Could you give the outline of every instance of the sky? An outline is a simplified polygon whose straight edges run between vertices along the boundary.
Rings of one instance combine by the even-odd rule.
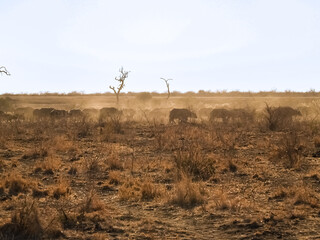
[[[165,82],[159,78],[170,78],[170,89],[181,92],[202,90],[211,91],[266,91],[275,90],[308,91],[312,89],[320,92],[320,1],[314,0],[151,0],[0,0],[0,66],[5,66],[12,76],[0,75],[0,93],[30,93],[53,92],[67,93],[74,91],[89,93],[111,92],[109,86],[118,86],[116,79],[121,67],[130,72],[123,91],[141,92],[146,91],[166,92]]]

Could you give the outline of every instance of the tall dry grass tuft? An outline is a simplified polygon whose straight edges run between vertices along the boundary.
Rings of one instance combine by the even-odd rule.
[[[178,172],[178,173],[181,172],[188,175],[192,176],[195,180],[206,180],[213,176],[215,172],[214,160],[205,156],[200,146],[195,144],[191,144],[187,150],[183,150],[179,149],[173,156],[173,159]]]
[[[99,198],[96,192],[92,189],[86,197],[81,208],[81,212],[85,213],[83,212],[89,213],[91,212],[103,210],[105,206],[104,205],[104,204]]]
[[[222,210],[224,210],[239,211],[244,208],[248,208],[250,204],[243,198],[236,196],[238,197],[233,197],[229,195],[224,191],[222,190],[218,190],[220,191],[215,191],[214,195],[213,193],[214,208]]]
[[[4,180],[4,186],[7,190],[8,188],[8,194],[11,195],[17,196],[20,193],[26,193],[33,185],[33,183],[32,182],[27,180],[27,179],[22,178],[20,174],[14,173],[9,174]]]
[[[21,207],[15,211],[11,219],[11,222],[4,225],[0,228],[0,232],[5,239],[42,239],[44,233],[44,229],[40,220],[38,208],[34,201],[31,202],[26,200]]]
[[[131,178],[127,178],[123,184],[120,187],[118,191],[119,196],[120,200],[125,201],[150,201],[156,198],[161,196],[163,191],[159,186],[151,182],[150,179],[145,179],[141,181],[137,179]]]
[[[291,132],[284,133],[277,145],[275,145],[273,151],[271,155],[271,160],[280,160],[284,162],[288,168],[299,168],[301,165],[304,158],[303,153],[305,147],[299,135],[296,131],[289,131]]]
[[[172,197],[170,200],[170,202],[179,206],[183,208],[191,208],[205,203],[206,201],[206,194],[207,196],[204,186],[200,183],[193,183],[191,178],[186,175],[183,175],[182,179],[178,182],[175,184]]]
[[[282,200],[287,199],[289,203],[295,206],[300,205],[305,205],[309,206],[313,208],[317,208],[320,206],[319,195],[316,191],[311,188],[307,186],[292,186],[290,187],[279,187],[275,192],[269,199],[271,200],[276,199],[280,199]]]

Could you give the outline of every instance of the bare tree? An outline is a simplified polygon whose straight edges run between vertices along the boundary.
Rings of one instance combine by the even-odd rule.
[[[168,79],[160,78],[165,81],[167,88],[168,94],[167,99],[169,99],[171,93],[170,92],[170,87],[169,89],[170,85],[169,87],[169,81],[174,79]]]
[[[7,75],[11,75],[10,74],[4,66],[0,66],[0,73],[2,74],[3,73]]]
[[[119,82],[119,87],[118,85],[117,89],[113,86],[109,86],[109,88],[113,90],[116,96],[117,102],[118,105],[119,101],[119,95],[121,91],[124,87],[125,85],[124,83],[125,81],[128,77],[128,75],[130,71],[124,71],[123,67],[122,67],[119,69],[120,75],[119,77],[115,77],[115,80]]]

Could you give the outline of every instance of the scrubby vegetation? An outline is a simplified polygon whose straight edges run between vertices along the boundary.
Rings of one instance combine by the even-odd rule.
[[[113,96],[83,96],[74,94],[67,96],[9,96],[14,110],[6,109],[1,116],[0,127],[0,239],[206,239],[316,239],[320,237],[318,230],[320,214],[320,164],[318,160],[320,156],[320,111],[318,99],[309,98],[293,98],[271,99],[266,105],[266,99],[230,98],[198,98],[190,93],[188,99],[173,92],[168,100],[166,95],[148,94],[148,99],[136,96],[123,95],[118,106]],[[169,123],[170,111],[174,108],[183,108],[199,116]],[[36,117],[27,117],[27,107],[64,110],[51,114],[52,110],[46,110]],[[25,108],[25,114],[17,116],[13,111],[18,108]],[[98,110],[108,106],[107,114],[101,117]],[[224,109],[228,111],[215,111],[214,117],[209,116],[212,109]],[[71,118],[70,110],[76,107],[80,111],[74,111]],[[202,92],[198,94],[211,96],[209,92]],[[117,106],[116,111],[109,106]]]

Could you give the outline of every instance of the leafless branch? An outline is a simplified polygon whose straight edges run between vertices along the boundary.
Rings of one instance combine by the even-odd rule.
[[[0,70],[1,75],[3,73],[9,76],[10,74],[7,69],[3,66],[2,67],[1,65]]]
[[[165,81],[167,88],[168,94],[167,99],[169,99],[171,93],[170,92],[169,80],[170,81],[174,79],[169,79],[159,78]]]

